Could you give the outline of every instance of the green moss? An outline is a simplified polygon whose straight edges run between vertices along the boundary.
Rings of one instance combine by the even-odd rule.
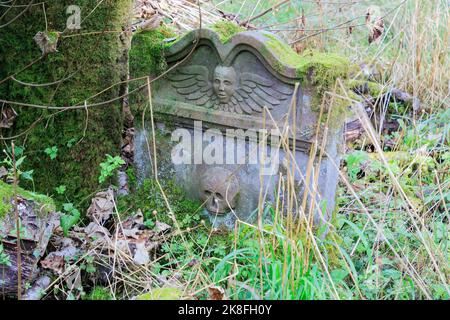
[[[17,190],[17,194],[21,197],[31,201],[33,201],[40,205],[39,207],[41,213],[46,214],[55,210],[55,206],[53,200],[46,196],[34,193],[18,187]],[[2,218],[7,214],[11,212],[12,208],[11,200],[14,196],[14,189],[13,185],[7,184],[0,180],[0,218]]]
[[[23,82],[39,84],[57,82],[62,79],[69,78],[54,85],[37,87],[24,86],[12,80],[7,81],[0,85],[0,95],[9,100],[41,105],[54,105],[60,107],[78,104],[83,104],[85,100],[107,88],[112,87],[87,103],[113,100],[123,92],[123,87],[114,84],[119,83],[127,75],[126,35],[118,33],[90,34],[85,33],[107,30],[121,30],[127,22],[132,0],[116,1],[105,1],[100,4],[89,0],[48,0],[46,4],[46,18],[50,37],[56,37],[57,33],[65,30],[68,16],[64,13],[68,5],[77,5],[82,8],[81,17],[90,16],[81,23],[82,30],[67,30],[59,37],[58,52],[52,53],[20,72],[16,77]],[[67,186],[66,196],[75,204],[98,189],[99,164],[107,154],[116,155],[120,153],[120,144],[122,129],[122,120],[121,101],[117,100],[112,103],[99,107],[89,108],[89,114],[84,110],[74,110],[56,113],[50,110],[21,107],[14,107],[19,115],[12,129],[8,130],[2,129],[2,136],[12,136],[23,133],[34,124],[33,129],[16,139],[16,145],[24,146],[28,154],[33,156],[27,157],[27,167],[34,169],[34,182],[38,192],[53,192],[54,188],[62,184]],[[46,22],[41,6],[32,6],[19,19],[0,30],[0,78],[16,73],[41,56],[41,52],[33,39],[36,33],[46,29]],[[57,158],[52,160],[44,153],[45,148],[55,146],[59,149]],[[21,6],[8,11],[4,19],[9,21],[23,10]],[[19,5],[28,4],[29,0],[18,0],[15,4]],[[75,141],[71,147],[67,146],[70,140]],[[32,184],[24,184],[24,187],[31,189]],[[43,120],[35,123],[39,119]]]
[[[113,300],[113,298],[109,289],[108,289],[104,287],[98,286],[94,288],[89,295],[82,299],[85,300]]]
[[[346,58],[336,54],[320,52],[309,50],[305,51],[302,55],[295,53],[289,45],[282,42],[274,36],[269,34],[265,35],[269,39],[266,44],[281,63],[296,69],[298,77],[302,79],[307,79],[311,78],[312,84],[321,86],[322,87],[329,87],[334,84],[337,78],[347,78],[350,64]]]
[[[150,76],[152,78],[156,77],[164,72],[167,68],[167,64],[164,55],[164,50],[169,46],[173,45],[174,42],[167,43],[163,40],[175,37],[176,35],[173,30],[164,26],[153,30],[144,30],[133,36],[129,58],[130,74],[132,79]],[[146,93],[146,89],[136,94],[130,96],[130,102],[132,106],[132,112],[134,116],[140,116],[144,107],[147,103],[148,99]],[[131,91],[146,84],[146,80],[130,82],[129,89]]]
[[[267,39],[266,44],[272,52],[277,58],[282,63],[294,68],[300,63],[301,63],[299,55],[293,51],[293,50],[287,43],[283,42],[278,38],[274,35],[270,33],[264,33],[264,35]]]
[[[219,36],[221,42],[225,44],[226,43],[237,33],[245,31],[246,29],[233,22],[229,21],[219,21],[211,26],[210,28],[216,32]]]
[[[157,220],[172,224],[164,198],[155,180],[153,179],[145,179],[141,185],[130,184],[131,192],[128,196],[119,197],[118,202],[118,211],[126,216],[140,209],[148,219],[153,219],[152,212],[157,210],[158,214]],[[187,198],[184,192],[178,184],[172,179],[162,179],[161,182],[164,192],[171,206],[172,211],[182,227],[192,227],[199,223],[201,219],[200,214],[196,213],[201,205],[198,201],[194,201]]]

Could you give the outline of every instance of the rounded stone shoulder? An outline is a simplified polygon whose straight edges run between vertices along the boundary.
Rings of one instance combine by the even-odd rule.
[[[276,35],[265,31],[244,31],[234,35],[224,43],[220,40],[220,35],[213,30],[209,29],[197,29],[187,33],[166,48],[165,55],[168,62],[173,62],[179,60],[188,55],[196,43],[201,44],[208,43],[216,48],[218,54],[225,65],[231,63],[236,56],[243,51],[250,51],[257,55],[264,64],[274,72],[287,80],[295,80],[299,78],[296,65],[301,62],[302,58],[293,51],[288,44]]]

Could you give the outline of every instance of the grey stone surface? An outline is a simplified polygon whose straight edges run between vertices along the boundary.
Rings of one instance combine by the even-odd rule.
[[[253,223],[258,215],[258,203],[275,201],[281,176],[291,169],[295,182],[296,203],[293,207],[301,207],[305,189],[310,189],[305,212],[309,212],[309,205],[315,202],[314,219],[316,223],[329,220],[334,207],[340,157],[339,147],[342,142],[342,126],[338,124],[326,130],[319,124],[317,108],[311,105],[314,88],[308,86],[296,77],[295,70],[277,61],[265,45],[266,34],[255,31],[241,33],[235,36],[226,44],[222,44],[216,34],[210,30],[198,30],[190,33],[173,45],[167,52],[166,58],[170,66],[183,61],[153,86],[153,100],[155,117],[159,128],[164,127],[157,137],[158,153],[161,175],[165,177],[174,177],[184,189],[189,197],[201,200],[216,225],[232,226],[236,218]],[[251,162],[256,146],[264,140],[262,135],[231,137],[227,129],[258,130],[263,128],[285,130],[289,128],[289,148],[278,146],[276,138],[269,142],[263,153],[256,155],[256,161]],[[146,138],[148,131],[138,130],[136,136],[136,165],[138,169],[138,178],[148,176],[152,166],[146,148]],[[201,145],[181,152],[187,163],[172,163],[172,156],[181,150],[173,149],[179,143],[171,141],[170,132],[165,125],[169,125],[174,129],[183,129],[193,147],[200,136]],[[199,161],[198,154],[214,154],[213,159],[235,159],[230,163]],[[313,146],[323,145],[326,152],[310,161],[310,153]],[[272,163],[264,164],[264,160],[271,154],[279,155],[279,165],[268,171]],[[306,172],[309,165],[310,173],[308,188],[306,188]],[[217,154],[217,148],[223,144],[224,154]],[[198,36],[198,46],[192,51],[194,43]],[[295,83],[300,83],[296,91]],[[322,142],[325,135],[326,143]],[[279,194],[281,198],[287,195]],[[315,180],[318,187],[314,187]]]

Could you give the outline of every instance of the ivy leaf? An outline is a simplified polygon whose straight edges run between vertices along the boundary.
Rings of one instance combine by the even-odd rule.
[[[60,218],[60,223],[61,227],[63,230],[64,236],[68,237],[68,232],[70,228],[76,224],[79,220],[80,219],[80,215],[69,215],[63,214]]]

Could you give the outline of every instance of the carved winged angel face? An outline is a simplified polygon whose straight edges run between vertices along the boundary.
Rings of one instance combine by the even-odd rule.
[[[220,103],[225,104],[230,102],[231,98],[235,93],[237,80],[237,76],[235,71],[233,67],[217,66],[214,72],[213,87],[215,93],[219,99]]]
[[[210,79],[210,71],[206,66],[200,65],[191,65],[189,66],[181,67],[167,77],[178,94],[182,95],[187,101],[196,105],[223,111],[232,112],[251,115],[261,113],[266,106],[269,109],[279,105],[291,96],[293,92],[292,88],[276,85],[275,81],[254,73],[246,72],[237,73],[234,67],[220,65],[214,68],[213,79]]]

